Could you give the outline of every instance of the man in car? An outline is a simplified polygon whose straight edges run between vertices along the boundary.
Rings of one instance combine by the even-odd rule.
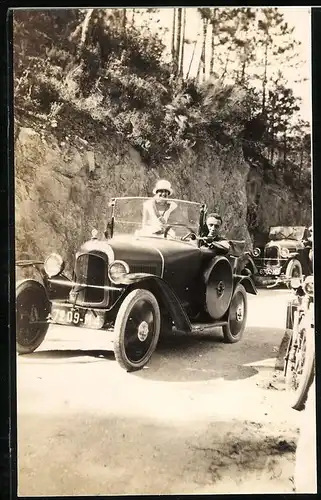
[[[145,202],[143,208],[143,219],[142,223],[143,231],[153,234],[163,234],[165,228],[168,223],[169,218],[172,213],[177,207],[176,203],[167,199],[173,194],[173,190],[169,181],[162,179],[157,182],[153,190],[154,197]]]
[[[208,235],[204,238],[205,245],[211,249],[215,250],[217,253],[225,255],[229,253],[232,255],[238,255],[238,267],[240,274],[249,276],[253,273],[248,266],[249,262],[248,256],[241,251],[241,255],[237,254],[239,253],[238,246],[236,241],[230,241],[219,232],[220,228],[222,224],[222,217],[217,213],[209,213],[206,219],[206,223],[208,230]]]
[[[218,250],[223,253],[227,253],[230,249],[230,243],[225,237],[220,234],[219,230],[222,224],[222,217],[217,213],[209,213],[206,218],[206,223],[208,230],[207,236],[203,238],[206,245],[207,246],[212,249]]]

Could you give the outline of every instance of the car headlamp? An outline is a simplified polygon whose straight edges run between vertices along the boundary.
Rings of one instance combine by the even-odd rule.
[[[254,248],[253,252],[253,256],[256,257],[257,257],[261,254],[261,250],[257,247],[255,248]]]
[[[119,284],[122,280],[130,271],[128,264],[124,261],[118,260],[116,260],[110,264],[108,270],[109,279],[115,284]]]
[[[289,257],[290,252],[289,251],[287,248],[283,248],[280,250],[280,254],[282,258],[285,258]]]
[[[44,269],[49,278],[51,278],[58,275],[64,268],[65,263],[63,259],[60,255],[56,253],[51,253],[46,259],[44,263]]]
[[[306,294],[313,296],[314,292],[314,280],[313,276],[307,276],[303,284],[303,288]]]

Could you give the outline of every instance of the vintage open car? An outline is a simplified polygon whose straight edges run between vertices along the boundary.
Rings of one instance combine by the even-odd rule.
[[[122,367],[128,371],[140,369],[148,362],[157,345],[160,335],[177,331],[189,333],[221,326],[225,343],[239,342],[245,329],[247,314],[247,293],[256,294],[256,288],[246,270],[246,261],[243,241],[230,241],[230,250],[226,255],[206,244],[206,206],[193,202],[174,200],[177,205],[162,233],[156,235],[142,227],[143,203],[149,198],[139,197],[113,198],[110,207],[107,228],[100,239],[97,229],[92,231],[92,237],[81,246],[75,257],[72,278],[65,275],[63,258],[56,254],[51,254],[43,263],[29,260],[17,262],[18,266],[34,266],[42,279],[26,278],[17,282],[17,352],[30,353],[40,346],[45,337],[49,324],[69,325],[90,330],[103,329],[111,338],[116,359]]]
[[[309,258],[309,252],[311,248],[307,241],[308,234],[306,226],[273,226],[270,229],[267,243],[263,246],[257,246],[253,249],[252,256],[257,269],[257,273],[255,278],[258,283],[265,284],[268,280],[270,288],[281,283],[289,284],[292,278],[300,278],[304,275],[308,275],[312,273],[311,262]]]

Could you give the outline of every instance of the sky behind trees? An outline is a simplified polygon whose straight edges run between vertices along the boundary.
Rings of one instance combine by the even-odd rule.
[[[278,9],[284,16],[290,27],[294,27],[293,37],[300,42],[300,46],[296,49],[299,54],[298,60],[302,61],[299,68],[292,68],[282,64],[280,68],[278,61],[269,68],[268,77],[280,69],[284,72],[284,76],[288,79],[289,85],[293,88],[294,94],[302,99],[301,108],[301,115],[304,120],[311,121],[311,79],[310,75],[311,55],[311,9],[307,7],[284,7]],[[160,34],[163,33],[163,40],[166,45],[169,60],[171,56],[172,24],[173,20],[173,8],[160,8],[156,14],[144,12],[141,18],[148,19],[149,26]],[[185,37],[192,43],[186,43],[184,49],[184,73],[187,73],[191,61],[194,48],[193,41],[197,38],[198,32],[202,38],[202,27],[201,18],[195,7],[188,7],[186,10],[186,26]],[[195,76],[197,72],[198,61],[200,57],[201,47],[201,41],[196,46],[190,70],[190,76]],[[206,49],[207,53],[206,57],[209,58],[210,40],[211,36],[208,36]],[[135,14],[135,23],[140,23],[139,19],[140,15]],[[294,82],[299,79],[306,79],[306,81]],[[143,12],[142,8],[139,12]]]

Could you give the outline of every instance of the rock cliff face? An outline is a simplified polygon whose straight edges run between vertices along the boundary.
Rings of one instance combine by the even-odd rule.
[[[102,234],[106,227],[109,199],[114,196],[144,196],[150,194],[155,180],[164,177],[171,181],[177,198],[206,202],[211,210],[220,210],[224,219],[224,230],[230,238],[245,239],[250,246],[251,241],[246,222],[248,204],[260,193],[259,211],[260,225],[264,230],[272,223],[298,223],[302,220],[293,221],[293,209],[289,193],[260,183],[259,177],[250,177],[250,168],[244,160],[241,150],[225,149],[205,149],[200,152],[184,152],[176,162],[170,159],[160,168],[148,168],[143,162],[138,152],[121,138],[86,117],[73,115],[72,118],[61,117],[54,128],[33,119],[18,117],[15,128],[15,181],[16,225],[16,258],[25,257],[43,258],[53,251],[59,252],[71,266],[74,254],[81,243],[90,237],[94,226]],[[298,207],[296,212],[302,215]]]
[[[298,196],[286,186],[282,187],[276,184],[269,184],[264,182],[262,174],[251,168],[248,176],[246,189],[247,193],[247,203],[249,208],[253,203],[257,208],[257,229],[253,231],[255,240],[258,239],[263,241],[269,231],[270,226],[277,225],[305,225],[309,226],[312,222],[312,218],[311,197]]]

